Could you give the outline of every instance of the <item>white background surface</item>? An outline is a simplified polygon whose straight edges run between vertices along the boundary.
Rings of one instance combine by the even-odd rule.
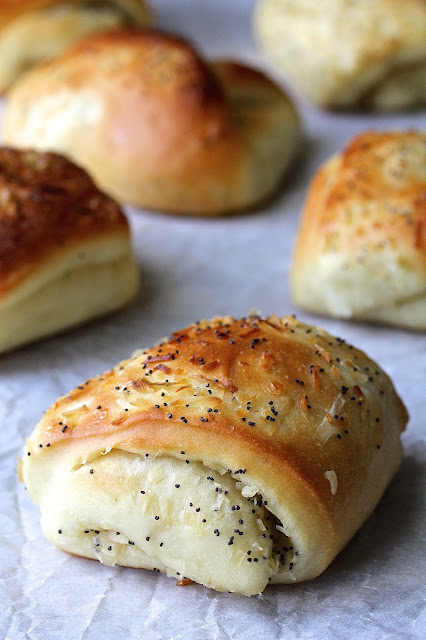
[[[322,318],[299,312],[301,319],[320,324],[368,352],[391,375],[410,412],[411,420],[404,438],[405,456],[402,467],[373,516],[323,575],[311,583],[267,588],[262,596],[249,598],[217,593],[197,585],[178,589],[173,580],[159,574],[117,567],[111,568],[64,554],[47,544],[40,532],[39,513],[15,478],[15,460],[44,409],[80,381],[107,369],[139,347],[145,346],[193,321],[216,314],[245,315],[253,307],[267,314],[296,312],[290,300],[287,278],[292,247],[307,183],[320,163],[356,133],[368,128],[414,127],[426,122],[422,115],[374,116],[363,114],[329,114],[312,109],[297,98],[304,119],[305,137],[301,158],[276,201],[265,209],[252,214],[223,220],[202,220],[177,218],[131,210],[130,216],[144,284],[137,302],[127,310],[105,319],[6,356],[0,359],[0,637],[10,640],[59,638],[63,640],[128,639],[158,640],[163,639],[209,640],[390,639],[407,640],[425,638],[426,625],[424,577],[426,573],[424,536],[425,526],[424,476],[425,462],[426,339],[424,335]],[[251,0],[158,0],[155,4],[159,26],[187,35],[211,56],[231,55],[263,67],[268,64],[256,50],[250,31]]]

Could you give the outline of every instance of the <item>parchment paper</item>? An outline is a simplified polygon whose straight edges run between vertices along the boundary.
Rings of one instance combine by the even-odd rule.
[[[41,535],[38,510],[15,478],[16,458],[43,411],[60,395],[87,378],[111,367],[138,347],[143,347],[199,318],[219,314],[245,315],[254,307],[266,313],[296,313],[290,299],[287,277],[291,252],[307,183],[320,163],[356,133],[368,128],[414,127],[426,124],[424,114],[397,115],[333,114],[317,111],[296,96],[304,120],[305,138],[300,159],[275,202],[253,214],[226,219],[204,220],[178,218],[128,209],[144,283],[136,303],[124,311],[55,338],[28,347],[0,358],[0,638],[11,640],[85,639],[202,640],[384,639],[407,640],[425,638],[426,627],[424,578],[426,574],[424,535],[425,527],[424,472],[425,466],[426,336],[419,334],[367,325],[341,322],[297,312],[302,319],[319,324],[368,352],[392,377],[412,416],[404,438],[405,456],[402,467],[372,517],[322,576],[306,584],[268,588],[261,597],[247,598],[217,593],[196,585],[181,589],[163,575],[117,567],[113,568],[62,553],[51,546]],[[189,36],[205,52],[214,56],[233,56],[268,69],[283,81],[255,48],[250,29],[251,0],[158,0],[155,4],[158,25]]]

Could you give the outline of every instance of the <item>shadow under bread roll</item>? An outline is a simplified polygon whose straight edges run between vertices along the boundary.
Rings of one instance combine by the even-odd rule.
[[[148,10],[143,0],[2,0],[0,4],[0,93],[6,90],[23,72],[44,60],[55,56],[80,39],[92,33],[101,32],[116,27],[127,25],[146,25],[148,21]]]
[[[133,357],[62,397],[47,411],[26,444],[19,474],[33,500],[40,506],[43,533],[54,545],[68,552],[100,560],[103,564],[152,569],[182,579],[189,579],[220,591],[231,591],[247,595],[260,593],[269,582],[288,583],[312,579],[323,572],[376,506],[399,465],[402,453],[400,436],[409,416],[387,375],[363,353],[319,328],[300,323],[293,317],[218,318],[188,326],[156,346],[136,353]]]
[[[65,154],[86,168],[104,190],[119,200],[150,209],[188,215],[219,215],[251,208],[274,194],[298,149],[300,125],[294,106],[283,90],[261,73],[244,65],[231,62],[206,63],[190,44],[176,37],[156,32],[127,29],[89,37],[54,60],[39,66],[20,80],[10,93],[4,116],[3,132],[5,141],[19,147],[31,147]]]
[[[63,330],[124,306],[136,295],[139,283],[138,267],[132,250],[129,226],[125,216],[118,204],[97,189],[90,177],[80,168],[60,156],[0,147],[0,353]]]

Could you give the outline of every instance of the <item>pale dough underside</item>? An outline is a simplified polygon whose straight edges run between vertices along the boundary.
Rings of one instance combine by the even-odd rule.
[[[55,466],[57,471],[38,493],[41,508],[43,533],[53,544],[66,551],[98,560],[107,565],[120,565],[158,570],[178,579],[188,578],[220,591],[235,591],[249,595],[260,593],[268,582],[292,582],[292,568],[298,557],[289,538],[275,527],[282,525],[265,507],[255,487],[248,487],[226,472],[222,474],[205,466],[200,462],[186,462],[184,453],[181,461],[167,456],[153,458],[127,452],[112,450],[73,467],[67,464],[68,471],[63,474],[64,466]],[[37,473],[42,474],[43,468],[39,467]],[[31,481],[38,481],[33,474]]]
[[[58,332],[119,308],[126,304],[136,293],[139,280],[138,268],[133,257],[129,252],[127,240],[123,241],[115,237],[116,248],[108,247],[110,241],[100,240],[87,247],[82,245],[73,250],[62,255],[53,263],[47,261],[45,266],[0,300],[0,353],[41,338]]]

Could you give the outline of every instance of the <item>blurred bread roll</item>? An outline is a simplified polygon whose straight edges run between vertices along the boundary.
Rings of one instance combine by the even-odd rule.
[[[297,242],[291,280],[294,299],[296,303],[310,310],[343,318],[356,318],[416,329],[426,329],[426,133],[417,131],[367,132],[358,136],[339,154],[330,159],[317,173],[310,186]]]
[[[264,49],[309,99],[323,107],[340,108],[359,106],[386,111],[416,107],[426,104],[426,17],[424,0],[274,0],[259,0],[255,11],[254,24],[260,42]]]
[[[9,144],[59,152],[69,156],[88,170],[100,187],[117,199],[147,208],[182,214],[217,215],[249,208],[271,196],[276,190],[296,151],[300,133],[299,120],[292,103],[280,88],[258,71],[233,62],[206,64],[192,47],[183,40],[159,33],[128,29],[92,36],[69,50],[60,57],[41,66],[26,75],[11,91],[4,118],[4,138]]]
[[[146,25],[148,21],[148,12],[144,0],[3,0],[0,4],[0,92],[6,90],[22,72],[42,61],[59,54],[67,47],[91,33],[104,31],[122,25],[135,24]]]
[[[259,593],[270,583],[288,583],[313,579],[323,571],[372,512],[401,462],[402,450],[400,436],[409,417],[387,374],[362,352],[317,327],[302,324],[293,317],[243,318],[218,317],[186,327],[152,348],[140,351],[108,372],[86,382],[60,398],[47,410],[27,442],[19,474],[33,500],[40,506],[42,531],[49,541],[64,551],[94,559],[108,565],[121,565],[163,572],[179,580],[192,580],[214,589],[250,595]]]
[[[127,220],[117,204],[98,190],[86,173],[65,159],[56,155],[2,148],[0,152],[0,353],[63,330],[123,306],[136,294],[139,279],[137,266],[132,251]]]

